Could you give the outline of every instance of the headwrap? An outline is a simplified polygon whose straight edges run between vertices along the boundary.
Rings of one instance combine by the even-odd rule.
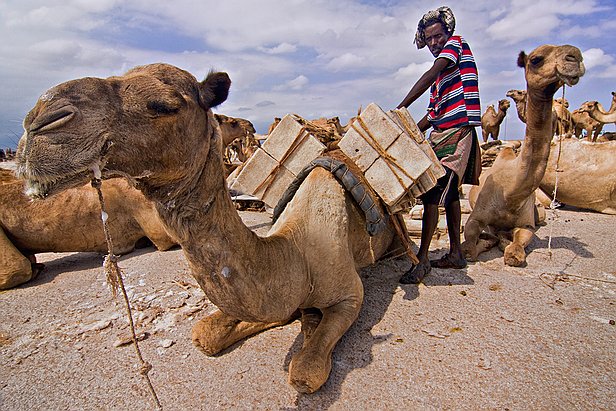
[[[446,6],[442,6],[435,10],[432,10],[424,14],[422,18],[418,24],[417,31],[415,35],[414,43],[416,43],[418,49],[422,49],[426,46],[425,39],[425,33],[426,23],[435,21],[440,21],[444,26],[450,35],[453,34],[455,27],[455,18],[453,13],[450,8]]]

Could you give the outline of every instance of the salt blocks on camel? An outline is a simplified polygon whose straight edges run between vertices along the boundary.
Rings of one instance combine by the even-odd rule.
[[[368,182],[386,204],[392,212],[398,211],[404,203],[414,202],[414,198],[424,193],[436,184],[436,180],[445,174],[431,147],[406,109],[394,110],[386,113],[377,105],[371,102],[358,117],[338,144],[339,148],[363,171]]]
[[[230,187],[255,196],[271,207],[275,207],[287,188],[301,170],[313,160],[322,154],[326,147],[318,139],[313,136],[291,115],[286,115],[269,135],[263,143],[244,165]]]

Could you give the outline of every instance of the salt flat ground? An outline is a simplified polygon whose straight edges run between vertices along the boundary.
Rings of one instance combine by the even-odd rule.
[[[139,331],[148,335],[140,344],[145,359],[153,365],[150,376],[165,410],[251,409],[308,410],[407,409],[577,409],[600,410],[616,409],[616,268],[616,217],[568,208],[548,212],[548,225],[540,227],[529,249],[528,266],[521,268],[504,267],[501,251],[492,250],[463,270],[434,270],[421,285],[398,285],[398,279],[410,266],[405,258],[384,260],[361,271],[366,296],[360,316],[335,349],[332,375],[320,391],[311,395],[298,394],[286,381],[290,357],[299,350],[302,341],[299,322],[269,330],[235,345],[216,357],[207,357],[190,344],[191,326],[214,309],[192,278],[180,248],[161,253],[149,247],[120,258]],[[122,298],[112,298],[101,268],[102,256],[95,253],[40,254],[39,259],[47,267],[37,279],[21,287],[0,293],[0,410],[155,409],[131,345],[119,345],[129,334]],[[268,230],[269,213],[240,212],[246,224],[261,234]],[[433,257],[438,257],[448,245],[443,240],[433,242]]]

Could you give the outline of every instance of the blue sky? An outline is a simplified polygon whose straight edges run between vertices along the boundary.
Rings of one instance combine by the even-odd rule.
[[[412,0],[336,0],[279,0],[200,0],[5,0],[0,3],[0,103],[0,147],[14,147],[22,132],[21,121],[42,93],[54,85],[75,78],[88,76],[105,77],[121,74],[136,65],[161,62],[177,65],[201,79],[212,69],[228,72],[233,82],[229,99],[216,110],[221,113],[251,120],[259,133],[265,133],[273,118],[294,112],[306,118],[339,116],[343,124],[362,106],[375,102],[385,109],[394,108],[434,59],[427,49],[417,50],[412,41],[418,20],[425,11],[444,4],[439,2]],[[540,44],[571,44],[580,48],[584,55],[587,72],[578,85],[565,91],[572,111],[588,100],[597,100],[609,107],[612,91],[616,91],[616,47],[612,33],[616,32],[616,4],[611,0],[476,0],[472,2],[449,2],[457,18],[456,32],[465,37],[473,49],[479,69],[482,110],[505,96],[506,90],[525,87],[523,72],[515,64],[519,50],[530,51]],[[501,136],[510,139],[520,139],[525,131],[512,106],[501,129]],[[417,121],[424,114],[428,99],[424,96],[409,108]],[[614,131],[614,125],[604,127],[608,131]]]

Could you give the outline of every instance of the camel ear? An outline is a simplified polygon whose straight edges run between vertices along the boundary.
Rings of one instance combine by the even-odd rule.
[[[518,57],[517,64],[519,67],[524,68],[526,64],[527,56],[524,51],[521,51]]]
[[[204,81],[200,83],[199,90],[199,98],[201,106],[205,109],[217,106],[224,102],[228,96],[231,81],[227,73],[221,72],[210,72]]]

